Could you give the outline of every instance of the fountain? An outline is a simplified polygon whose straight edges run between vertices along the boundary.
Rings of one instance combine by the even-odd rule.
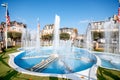
[[[93,65],[97,63],[97,58],[92,54],[91,54],[87,51],[83,49],[72,46],[72,41],[70,40],[60,40],[59,37],[59,31],[60,21],[60,17],[56,15],[55,17],[54,30],[54,35],[53,46],[45,47],[47,46],[40,46],[40,44],[39,27],[38,25],[38,29],[37,33],[33,33],[25,34],[27,33],[26,31],[23,33],[22,44],[30,41],[32,46],[29,46],[28,48],[28,43],[23,45],[23,51],[16,55],[14,55],[14,59],[11,60],[14,60],[14,65],[11,66],[14,67],[16,69],[15,67],[19,67],[17,68],[22,69],[23,72],[29,74],[36,75],[40,74],[41,75],[40,73],[44,73],[44,75],[49,74],[52,76],[56,76],[55,74],[59,75],[60,74],[67,76],[69,75],[69,79],[72,74],[72,76],[76,74],[76,72],[80,74],[84,74],[84,75],[88,76],[88,72],[89,68],[93,66]],[[36,36],[33,36],[33,34],[37,34],[37,38]],[[29,37],[29,39],[25,39],[27,38],[28,35]],[[34,45],[37,44],[39,45]],[[21,71],[20,69],[19,71]],[[38,51],[39,50],[41,51]],[[14,66],[15,65],[17,66]]]
[[[91,24],[89,24],[87,29],[86,36],[86,43],[85,48],[90,51],[92,51],[93,47],[93,45],[91,44],[93,44],[92,40],[93,42],[92,37],[92,31],[91,30],[93,25]]]
[[[110,40],[111,36],[110,38],[111,30],[110,22],[105,22],[104,26],[106,27],[104,27],[105,33],[105,42],[106,42],[104,47],[104,51],[108,53],[109,53],[110,48],[109,50],[110,46]]]
[[[22,37],[21,42],[22,40],[21,44],[21,48],[24,50],[36,49],[37,52],[41,51],[40,50],[40,44],[41,46],[40,41],[40,25],[38,22],[38,27],[37,32],[36,32],[32,30],[31,31],[27,29],[23,29],[22,32]]]
[[[54,25],[55,23],[54,28],[54,33],[53,46],[54,51],[56,54],[59,48],[59,43],[60,39],[59,36],[60,38],[59,34],[59,30],[60,22],[60,18],[57,14],[55,17],[55,21]]]
[[[22,41],[21,45],[22,49],[26,50],[27,49],[31,47],[30,44],[30,34],[28,30],[27,29],[23,29],[22,32],[22,40],[20,41]]]
[[[116,22],[112,19],[104,21],[96,22],[89,23],[86,35],[86,47],[85,45],[86,49],[87,49],[91,51],[93,50],[93,41],[95,41],[91,39],[93,39],[93,34],[96,34],[98,39],[97,41],[98,45],[99,48],[103,48],[105,53],[119,53],[119,40],[120,42],[119,37],[119,26],[117,22]],[[100,35],[101,34],[104,36],[100,37]],[[99,45],[103,46],[104,47],[99,47]],[[103,42],[100,40],[103,39]],[[94,33],[95,32],[97,33]]]
[[[109,53],[119,53],[119,48],[117,43],[119,43],[119,40],[117,36],[118,36],[118,27],[119,29],[118,24],[115,24],[113,20],[108,20],[110,21],[106,21],[104,24],[104,29],[105,37],[105,41],[104,52]]]
[[[99,35],[99,33],[103,32],[103,34],[104,34],[102,38],[106,41],[105,42],[101,42],[100,39],[101,38],[98,34],[98,40],[97,41],[100,46],[101,43],[103,47],[102,47],[104,50],[104,52],[92,52],[96,54],[101,60],[101,66],[104,67],[117,70],[120,70],[119,66],[120,66],[119,60],[120,62],[119,47],[120,38],[119,36],[120,32],[119,23],[114,21],[112,18],[109,20],[104,21],[100,22],[94,22],[89,24],[87,34],[86,40],[87,46],[85,47],[89,50],[92,50],[91,46],[92,48],[91,44],[93,44],[92,40],[93,38],[92,39],[93,34],[92,33],[96,34],[93,32],[96,31]]]
[[[118,22],[112,21],[114,20],[108,20],[110,21],[106,21],[104,24],[104,28],[105,32],[104,30],[105,38],[105,43],[104,48],[104,52],[109,53],[113,53],[118,54],[119,52],[119,41],[120,41],[119,37],[120,29],[119,31],[119,26]]]
[[[40,45],[41,47],[40,40],[40,28],[39,19],[38,21],[38,26],[36,39],[36,51],[38,51],[39,53],[40,49]]]

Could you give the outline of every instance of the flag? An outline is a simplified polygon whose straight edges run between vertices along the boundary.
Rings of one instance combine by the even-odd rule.
[[[118,14],[118,21],[120,24],[120,5],[119,3]]]
[[[6,22],[9,27],[10,25],[10,18],[8,10],[7,11],[6,18]]]

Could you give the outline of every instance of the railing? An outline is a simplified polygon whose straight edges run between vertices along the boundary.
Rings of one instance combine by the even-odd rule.
[[[55,60],[55,58],[56,60],[58,56],[55,55],[57,54],[53,54],[49,56],[46,60],[42,60],[41,62],[34,66],[29,70],[34,71],[39,71],[43,70],[47,65],[48,67],[48,63],[49,64]]]

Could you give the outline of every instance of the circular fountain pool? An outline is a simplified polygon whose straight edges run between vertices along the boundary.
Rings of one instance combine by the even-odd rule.
[[[63,50],[59,50],[56,52],[54,52],[52,47],[42,47],[40,51],[32,50],[28,50],[23,52],[15,57],[14,61],[16,65],[18,65],[20,67],[30,71],[43,73],[60,74],[65,74],[77,72],[85,70],[93,66],[97,61],[95,56],[91,54],[87,51],[79,48],[75,48],[75,47],[71,49],[73,51],[68,51],[64,52]]]

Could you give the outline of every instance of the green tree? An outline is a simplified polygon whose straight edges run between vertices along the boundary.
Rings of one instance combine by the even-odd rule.
[[[94,31],[96,32],[93,32],[93,39],[95,40],[99,38],[99,36],[98,32]]]
[[[46,35],[42,35],[42,40],[52,40],[53,34],[48,34]]]
[[[67,33],[61,33],[60,35],[60,39],[64,40],[68,40],[70,37],[71,36]]]
[[[96,40],[97,39],[105,37],[104,36],[104,32],[99,32],[95,31],[94,33],[93,31],[93,39]]]
[[[9,39],[10,38],[16,40],[17,39],[21,39],[21,33],[17,32],[8,32],[7,34]]]
[[[60,35],[60,39],[64,40],[68,40],[70,37],[71,36],[67,33],[61,33]],[[52,40],[53,38],[53,34],[49,34],[45,35],[42,35],[42,40]]]

